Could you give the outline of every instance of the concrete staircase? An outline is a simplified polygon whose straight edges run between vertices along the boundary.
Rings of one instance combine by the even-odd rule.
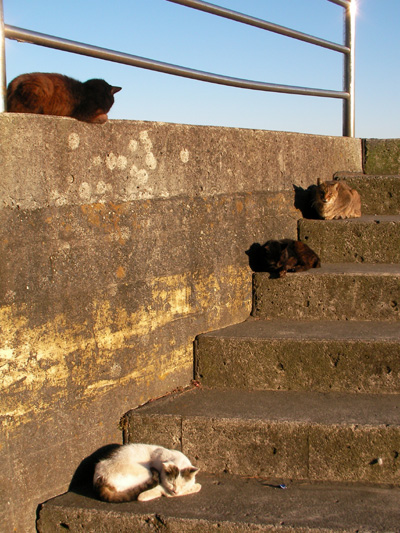
[[[264,273],[253,273],[253,307],[251,316],[246,322],[199,336],[195,342],[195,377],[201,385],[178,392],[127,413],[123,419],[125,442],[152,442],[183,450],[202,471],[198,478],[203,486],[201,493],[181,498],[112,505],[95,501],[88,491],[72,491],[43,505],[38,519],[38,531],[44,533],[64,531],[107,532],[149,531],[188,532],[234,531],[311,532],[400,531],[400,176],[344,175],[337,175],[359,190],[363,201],[363,218],[341,221],[299,220],[299,238],[310,245],[321,257],[322,268],[275,279]]]

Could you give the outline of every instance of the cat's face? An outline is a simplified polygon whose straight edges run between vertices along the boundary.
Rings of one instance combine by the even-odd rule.
[[[280,258],[282,250],[281,244],[277,241],[272,240],[267,242],[264,246],[264,257],[265,263],[267,267],[276,267],[276,263]]]
[[[107,121],[107,114],[114,102],[114,95],[121,90],[121,88],[112,86],[103,80],[99,79],[92,79],[87,81],[83,84],[85,88],[85,104],[87,115],[93,118],[89,122],[99,123],[103,123]]]
[[[338,182],[333,183],[325,182],[319,184],[316,190],[316,193],[322,203],[329,203],[335,199],[337,195],[337,191],[339,184]]]
[[[178,495],[186,492],[195,484],[195,476],[199,469],[192,466],[184,468],[180,470],[174,463],[166,463],[162,465],[161,476],[161,483],[168,493],[172,495]]]

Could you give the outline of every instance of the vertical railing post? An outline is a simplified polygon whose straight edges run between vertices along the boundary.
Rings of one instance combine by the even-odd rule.
[[[344,85],[343,90],[349,93],[348,99],[345,99],[343,105],[343,136],[354,137],[355,133],[355,26],[356,4],[356,0],[350,0],[350,4],[345,10],[344,18],[345,17],[344,25],[345,29],[345,45],[350,49],[349,53],[344,55]]]
[[[3,2],[0,0],[0,112],[4,112],[6,109],[6,77],[5,54],[5,42],[4,21]]]

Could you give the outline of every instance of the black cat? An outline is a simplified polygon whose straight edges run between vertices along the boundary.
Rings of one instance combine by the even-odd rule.
[[[78,120],[93,123],[103,123],[107,121],[107,114],[114,102],[114,94],[121,90],[121,88],[111,86],[102,79],[92,79],[83,83],[72,78],[60,74],[50,73],[33,73],[20,75],[10,82],[7,91],[7,112],[31,113],[72,117]]]
[[[281,277],[285,276],[287,272],[298,272],[320,267],[321,263],[319,258],[315,252],[307,245],[302,242],[289,239],[282,239],[280,240],[269,240],[263,245],[256,243],[251,246],[247,252],[251,269],[258,272],[269,272],[275,277]]]

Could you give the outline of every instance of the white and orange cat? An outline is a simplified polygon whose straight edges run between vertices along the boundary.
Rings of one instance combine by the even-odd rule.
[[[170,450],[161,446],[135,443],[122,445],[113,450],[108,457],[101,460],[96,464],[93,481],[94,489],[101,500],[109,502],[123,502],[135,500],[148,501],[162,496],[173,497],[199,492],[202,486],[195,482],[195,476],[199,469],[193,466],[188,458],[178,450]]]
[[[351,218],[356,218],[361,216],[361,201],[359,193],[354,189],[350,188],[344,181],[331,181],[321,182],[318,178],[314,196],[313,206],[320,217],[327,220]]]

